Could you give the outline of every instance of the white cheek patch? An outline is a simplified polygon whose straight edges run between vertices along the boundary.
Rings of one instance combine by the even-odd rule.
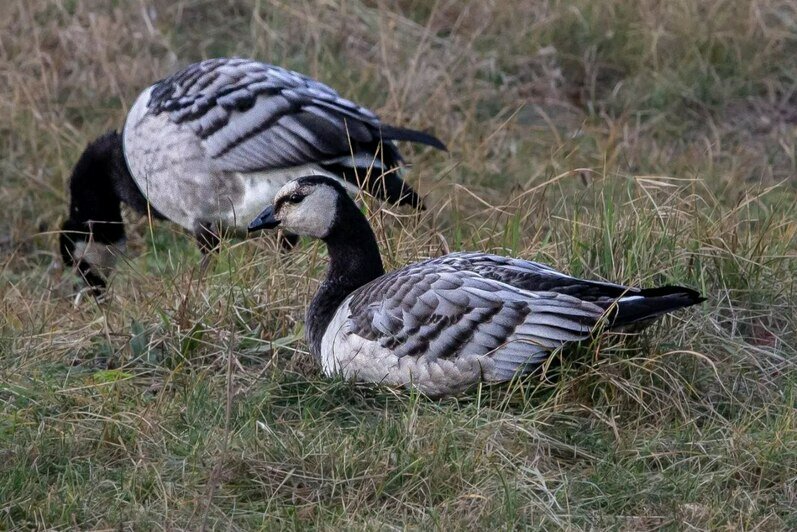
[[[76,242],[73,252],[73,258],[76,263],[82,260],[89,264],[93,270],[105,276],[109,275],[116,263],[118,256],[125,251],[125,240],[121,239],[113,244],[108,245],[92,241],[84,241]]]
[[[283,203],[278,216],[284,230],[300,235],[318,238],[323,238],[329,233],[335,220],[337,200],[337,194],[334,189],[324,186],[317,187],[298,204]]]

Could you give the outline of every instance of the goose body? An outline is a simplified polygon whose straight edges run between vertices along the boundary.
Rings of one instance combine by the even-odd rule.
[[[141,93],[127,115],[122,134],[108,133],[88,146],[70,178],[71,199],[70,216],[63,228],[69,234],[61,239],[64,259],[97,277],[97,260],[125,235],[108,228],[108,224],[120,224],[119,201],[129,203],[141,210],[172,221],[194,233],[203,252],[215,247],[218,228],[243,228],[288,181],[304,175],[324,175],[341,181],[350,191],[361,187],[378,197],[397,204],[421,207],[420,197],[401,179],[402,158],[394,141],[405,140],[445,149],[443,143],[429,134],[383,124],[374,113],[340,96],[335,90],[302,74],[248,59],[219,58],[196,63],[150,86]],[[91,199],[98,191],[107,192],[102,209]]]
[[[584,341],[602,322],[612,329],[650,321],[655,317],[703,301],[697,292],[680,286],[643,289],[575,278],[538,263],[477,252],[455,253],[421,262],[384,274],[374,236],[365,218],[338,184],[323,178],[303,178],[288,184],[276,195],[276,203],[251,223],[252,228],[277,227],[320,238],[327,244],[330,257],[330,270],[307,311],[307,334],[311,353],[316,357],[327,375],[337,374],[364,381],[415,387],[429,396],[457,394],[480,382],[502,382],[540,367],[554,351],[570,342]],[[311,216],[323,210],[324,216]]]

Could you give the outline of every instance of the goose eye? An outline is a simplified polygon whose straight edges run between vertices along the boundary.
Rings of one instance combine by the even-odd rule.
[[[300,203],[304,198],[304,196],[298,193],[292,193],[287,199],[288,202],[296,204],[296,203]]]

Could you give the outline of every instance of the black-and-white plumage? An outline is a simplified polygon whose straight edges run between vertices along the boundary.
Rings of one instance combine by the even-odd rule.
[[[106,240],[101,224],[120,222],[119,200],[173,221],[195,233],[203,252],[215,247],[217,227],[241,228],[269,202],[280,187],[294,178],[310,174],[323,175],[342,180],[353,191],[357,186],[389,202],[421,207],[420,197],[401,179],[402,158],[394,141],[412,141],[445,150],[443,143],[430,134],[383,124],[374,113],[344,98],[328,86],[296,72],[251,60],[223,58],[195,63],[144,90],[129,111],[122,134],[109,133],[88,146],[72,175],[70,218],[64,225],[61,250],[67,263],[76,263],[90,283],[101,285],[102,279],[90,261],[108,255],[125,231],[111,231],[115,240]],[[97,194],[104,196],[102,207],[94,199]]]
[[[289,231],[322,239],[327,245],[330,257],[329,272],[307,311],[306,324],[310,349],[328,375],[337,374],[365,381],[415,387],[431,396],[456,394],[479,382],[501,382],[539,367],[553,351],[569,342],[585,341],[601,322],[611,329],[644,322],[674,310],[698,303],[704,299],[694,290],[673,286],[645,289],[577,279],[537,263],[481,253],[455,253],[413,264],[385,275],[373,232],[363,215],[338,183],[322,177],[307,177],[289,183],[277,193],[275,203],[250,224],[251,229],[282,227]]]

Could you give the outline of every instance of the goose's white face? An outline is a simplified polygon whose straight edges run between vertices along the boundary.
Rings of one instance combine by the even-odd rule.
[[[279,223],[279,227],[286,231],[302,236],[309,236],[321,239],[328,235],[334,223],[335,219],[339,192],[331,186],[322,183],[308,184],[303,184],[299,181],[291,181],[281,188],[275,197],[273,208],[273,216]]]

